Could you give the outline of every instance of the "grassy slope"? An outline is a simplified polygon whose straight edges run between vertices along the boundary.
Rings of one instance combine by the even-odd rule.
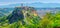
[[[5,15],[2,19],[1,17],[0,20],[2,20],[2,22],[0,24],[0,28],[51,28],[60,26],[60,14],[58,13],[55,14],[47,13],[40,21],[38,16],[36,16],[30,15],[34,17],[31,18],[27,16],[25,20],[24,18],[25,24],[26,25],[22,25],[21,21],[16,22],[11,24],[8,23],[8,20],[6,20],[6,16]]]

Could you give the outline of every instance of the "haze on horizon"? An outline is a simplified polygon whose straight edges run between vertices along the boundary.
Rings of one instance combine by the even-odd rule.
[[[3,7],[1,6],[6,7],[4,6],[13,4],[22,3],[35,3],[37,2],[40,3],[38,2],[43,3],[56,3],[60,4],[60,0],[0,0],[0,7]]]

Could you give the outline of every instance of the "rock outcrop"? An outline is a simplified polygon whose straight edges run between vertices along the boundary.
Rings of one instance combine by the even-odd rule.
[[[25,22],[22,20],[27,17],[25,16],[28,16],[29,18],[30,14],[35,14],[36,17],[35,11],[33,7],[16,7],[14,11],[13,10],[12,14],[11,14],[6,18],[10,21],[8,22],[11,23],[19,21]]]

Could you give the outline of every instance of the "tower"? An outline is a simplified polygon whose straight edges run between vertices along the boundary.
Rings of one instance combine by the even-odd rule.
[[[21,3],[21,7],[23,7],[23,3]]]

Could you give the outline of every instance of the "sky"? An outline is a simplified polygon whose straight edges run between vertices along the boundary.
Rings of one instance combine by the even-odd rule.
[[[59,3],[60,5],[60,0],[0,0],[0,6],[8,5],[12,4],[23,3],[34,3],[38,2],[45,3]]]
[[[60,3],[60,0],[0,0],[0,5],[4,5],[11,4],[22,3],[32,3],[36,2],[47,3]]]

